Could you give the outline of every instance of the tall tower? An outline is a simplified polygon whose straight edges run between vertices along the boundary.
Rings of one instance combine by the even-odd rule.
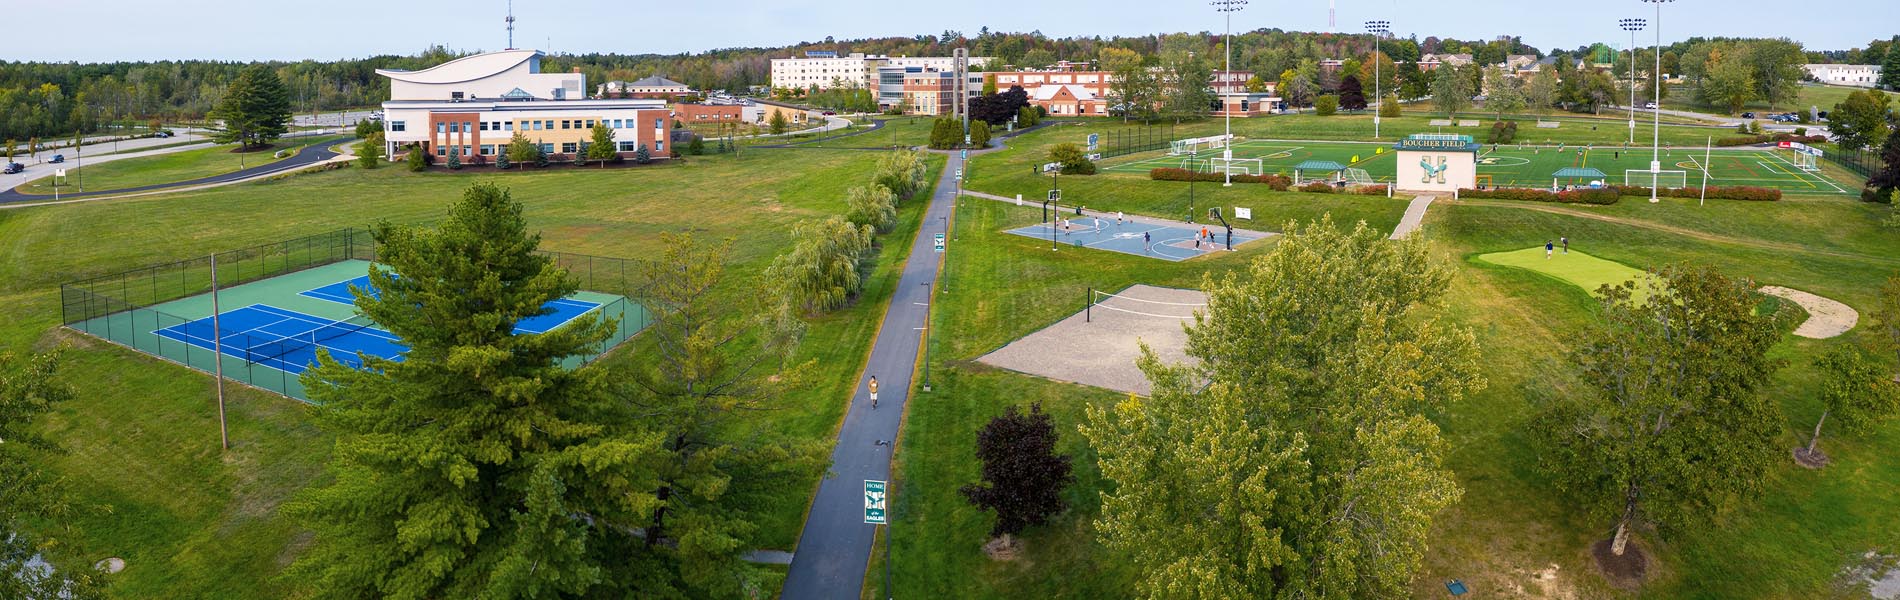
[[[512,0],[508,1],[508,12],[505,20],[508,40],[507,47],[508,50],[514,50],[515,46],[513,41],[514,25],[515,19],[512,14]]]
[[[953,68],[954,74],[953,91],[954,99],[952,116],[961,120],[964,131],[967,139],[969,131],[968,114],[969,95],[968,78],[968,49],[960,47],[953,50]]]
[[[1328,15],[1328,28],[1329,33],[1336,33],[1336,0],[1329,0]]]

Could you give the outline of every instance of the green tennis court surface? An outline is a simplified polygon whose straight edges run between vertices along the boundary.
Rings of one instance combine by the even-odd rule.
[[[1797,193],[1854,194],[1855,186],[1841,184],[1818,172],[1808,172],[1797,167],[1791,150],[1754,148],[1713,150],[1706,161],[1704,149],[1665,148],[1661,162],[1663,171],[1682,171],[1681,175],[1664,175],[1664,186],[1674,186],[1672,179],[1681,179],[1684,188],[1702,186],[1703,162],[1707,162],[1710,186],[1757,186]],[[1528,146],[1512,145],[1485,145],[1479,159],[1478,173],[1481,184],[1487,176],[1495,187],[1550,188],[1556,171],[1571,167],[1594,168],[1604,173],[1605,184],[1625,184],[1626,170],[1649,170],[1652,154],[1648,148],[1625,150],[1619,147]],[[1273,173],[1291,176],[1298,165],[1310,161],[1328,161],[1367,172],[1375,182],[1391,182],[1397,168],[1390,143],[1264,141],[1244,140],[1232,146],[1234,159],[1248,159],[1235,165],[1250,174]],[[1219,163],[1209,160],[1221,155],[1221,150],[1203,150],[1196,156],[1172,156],[1161,150],[1104,161],[1103,171],[1142,175],[1155,168],[1194,168],[1213,172]],[[1302,173],[1304,178],[1327,177],[1326,173]],[[1586,185],[1583,181],[1567,180],[1560,183]]]
[[[1620,263],[1595,257],[1577,250],[1573,240],[1573,247],[1566,255],[1560,245],[1547,259],[1543,245],[1522,250],[1479,255],[1477,259],[1487,263],[1524,269],[1543,274],[1574,285],[1594,295],[1602,285],[1618,285],[1628,281],[1644,279],[1650,277],[1648,273]],[[1648,294],[1647,287],[1639,286],[1633,295],[1635,300],[1642,301]]]

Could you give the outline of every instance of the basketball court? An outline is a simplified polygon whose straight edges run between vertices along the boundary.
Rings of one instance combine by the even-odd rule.
[[[1006,233],[1052,242],[1051,247],[1086,248],[1111,251],[1175,262],[1187,260],[1217,252],[1229,250],[1230,240],[1226,228],[1218,225],[1207,225],[1208,237],[1201,237],[1200,229],[1178,224],[1162,224],[1129,220],[1118,224],[1114,219],[1084,216],[1055,223],[1039,223],[1008,230]],[[1261,234],[1236,230],[1231,235],[1231,246],[1235,247],[1263,238]]]

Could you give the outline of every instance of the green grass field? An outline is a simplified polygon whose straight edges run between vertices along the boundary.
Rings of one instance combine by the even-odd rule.
[[[240,157],[227,145],[142,157],[121,159],[76,169],[70,169],[60,188],[62,192],[73,192],[82,179],[86,190],[94,191],[123,189],[148,185],[184,181],[228,173],[284,160],[274,156],[274,151],[247,152]],[[17,188],[21,193],[53,195],[53,178],[48,177],[32,181]],[[276,148],[289,151],[286,158],[308,144],[333,144],[340,138],[328,137],[316,140],[278,141]]]
[[[1577,250],[1565,251],[1560,247],[1547,256],[1545,247],[1539,246],[1516,251],[1477,255],[1476,260],[1496,265],[1520,268],[1550,276],[1575,286],[1593,295],[1604,285],[1617,286],[1629,282],[1647,279],[1647,273],[1622,264],[1598,258]],[[1647,288],[1639,285],[1633,295],[1638,301],[1647,296]]]
[[[1805,171],[1795,165],[1791,150],[1746,149],[1694,150],[1677,148],[1664,150],[1664,171],[1682,171],[1681,182],[1686,187],[1701,186],[1704,159],[1708,159],[1709,186],[1748,186],[1769,187],[1791,192],[1853,194],[1858,190],[1821,173]],[[1617,147],[1499,145],[1483,147],[1478,166],[1480,180],[1489,175],[1493,185],[1504,187],[1550,188],[1554,172],[1567,167],[1592,167],[1604,173],[1606,184],[1624,184],[1627,170],[1647,170],[1653,153],[1646,149],[1627,150]],[[1330,161],[1366,171],[1375,182],[1392,182],[1397,166],[1388,144],[1331,142],[1241,141],[1232,147],[1234,159],[1258,159],[1258,163],[1242,161],[1235,164],[1248,171],[1292,175],[1297,166],[1306,161]],[[1220,155],[1221,150],[1207,150],[1195,157],[1170,155],[1165,151],[1153,151],[1103,161],[1104,172],[1145,175],[1150,169],[1161,167],[1186,168],[1193,166],[1204,171],[1218,171],[1220,163],[1207,157]],[[1329,177],[1326,173],[1303,173],[1304,180]],[[1584,184],[1583,180],[1565,179],[1562,184]],[[1678,187],[1672,179],[1663,180],[1667,187]],[[1648,181],[1634,181],[1630,184],[1647,186]]]

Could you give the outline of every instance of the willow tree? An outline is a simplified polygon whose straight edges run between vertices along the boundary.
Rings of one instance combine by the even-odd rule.
[[[1447,449],[1437,426],[1426,417],[1482,387],[1473,336],[1433,314],[1449,280],[1449,270],[1431,264],[1418,238],[1393,242],[1362,224],[1345,232],[1326,219],[1308,226],[1290,225],[1277,250],[1237,274],[1204,280],[1208,306],[1188,331],[1187,354],[1198,363],[1167,366],[1146,350],[1138,365],[1153,384],[1153,395],[1090,411],[1082,432],[1098,450],[1102,475],[1111,481],[1096,526],[1105,544],[1139,570],[1138,595],[1153,598],[1348,598],[1402,595],[1422,558],[1435,516],[1462,494],[1443,460]]]

